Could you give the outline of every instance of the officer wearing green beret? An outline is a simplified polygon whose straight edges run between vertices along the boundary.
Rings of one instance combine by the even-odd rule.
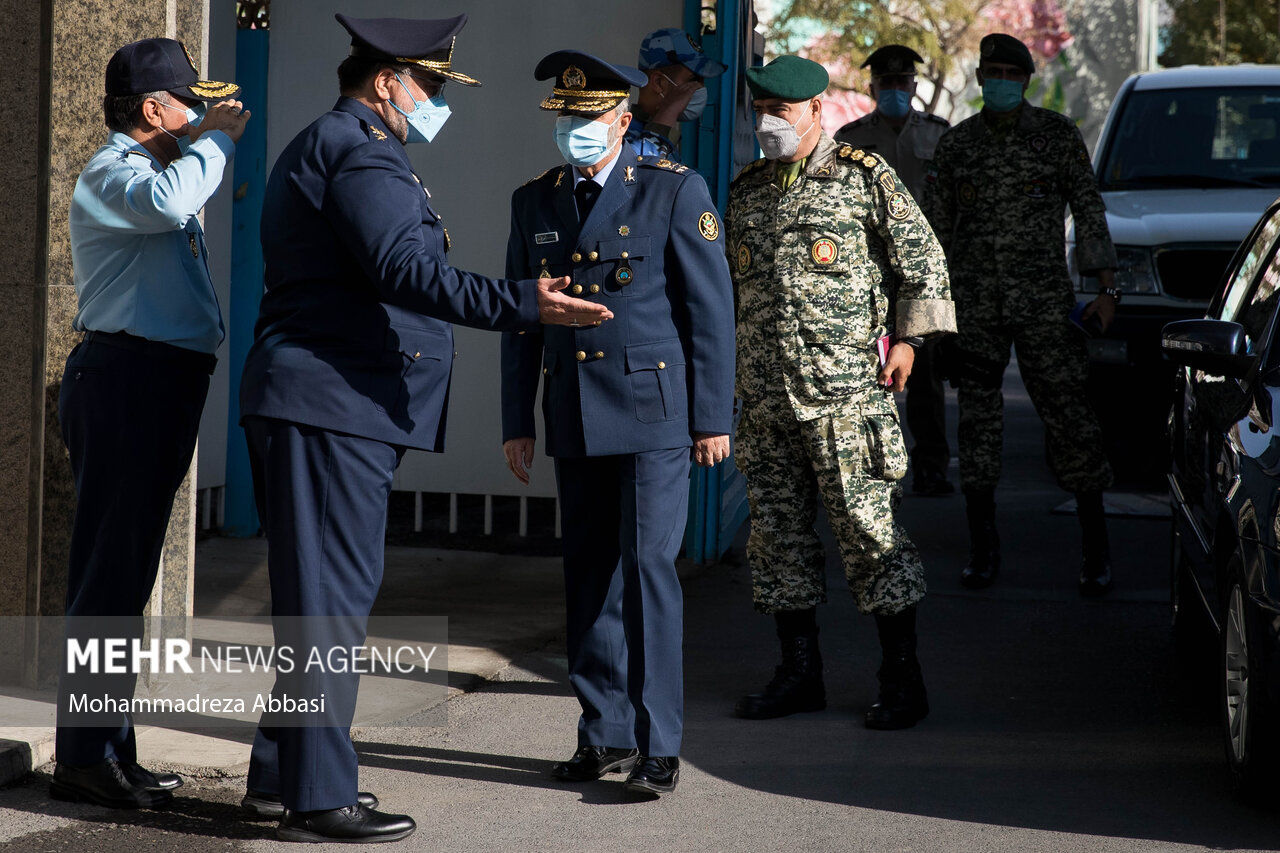
[[[982,588],[992,584],[1001,565],[993,493],[1000,477],[1003,407],[1001,384],[1012,346],[1017,347],[1019,370],[1036,409],[1044,421],[1049,462],[1061,487],[1076,494],[1084,554],[1078,589],[1093,598],[1111,590],[1112,579],[1102,493],[1112,482],[1112,473],[1102,448],[1100,427],[1085,394],[1087,358],[1083,336],[1068,318],[1076,302],[1064,256],[1064,212],[1069,204],[1075,224],[1080,271],[1100,278],[1102,294],[1084,310],[1083,320],[1095,317],[1104,330],[1111,322],[1120,293],[1114,287],[1115,254],[1106,223],[1105,210],[1082,136],[1068,117],[1028,104],[1023,97],[1036,66],[1026,45],[1010,35],[996,33],[982,38],[977,78],[983,93],[984,109],[947,132],[940,141],[927,177],[924,206],[947,255],[956,296],[961,360],[953,369],[959,383],[959,461],[971,542],[970,560],[960,579],[967,588]]]
[[[766,157],[747,166],[732,184],[726,217],[727,245],[737,298],[737,391],[744,401],[735,456],[747,479],[752,521],[748,550],[756,610],[774,615],[784,661],[763,691],[741,698],[734,711],[744,718],[767,718],[826,707],[814,610],[826,599],[823,550],[813,525],[820,496],[838,541],[846,576],[860,611],[875,615],[883,653],[880,698],[865,717],[869,728],[908,728],[929,712],[916,651],[915,612],[925,588],[919,553],[894,518],[907,461],[891,389],[902,390],[912,369],[916,349],[930,337],[956,329],[943,253],[906,186],[881,156],[836,143],[821,130],[822,99],[829,77],[821,65],[796,56],[783,56],[746,74],[758,120],[755,134]]]
[[[898,174],[918,204],[922,197],[925,170],[931,161],[938,141],[950,126],[946,119],[915,109],[912,105],[917,85],[915,64],[924,60],[916,51],[904,45],[892,44],[879,47],[860,66],[871,70],[870,94],[877,104],[874,111],[840,128],[835,135],[835,141],[881,155]],[[906,418],[914,444],[911,453],[914,493],[935,496],[954,494],[954,487],[946,475],[951,456],[946,436],[945,395],[941,377],[935,369],[935,345],[929,345],[919,350],[907,389]]]

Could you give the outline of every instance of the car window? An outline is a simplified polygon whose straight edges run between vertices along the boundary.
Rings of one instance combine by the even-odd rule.
[[[1098,176],[1102,190],[1232,186],[1280,186],[1280,87],[1233,87],[1130,91],[1110,138]]]
[[[1231,278],[1218,318],[1241,323],[1249,337],[1251,350],[1262,340],[1280,294],[1280,256],[1276,252],[1280,228],[1280,208],[1275,208],[1248,247],[1238,269]]]

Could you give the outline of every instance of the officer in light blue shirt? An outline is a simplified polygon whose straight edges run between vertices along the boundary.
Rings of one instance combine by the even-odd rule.
[[[707,102],[706,79],[719,76],[725,72],[726,66],[706,55],[698,41],[690,34],[678,28],[663,28],[650,33],[643,39],[640,47],[638,67],[647,77],[647,82],[641,87],[632,111],[633,117],[625,138],[641,156],[658,158],[680,163],[680,157],[671,135],[676,122],[699,120]]]
[[[202,80],[180,41],[148,38],[120,48],[107,65],[103,109],[111,137],[90,159],[74,188],[69,219],[78,309],[73,326],[86,334],[68,358],[60,390],[59,419],[75,482],[77,501],[68,567],[67,636],[83,643],[107,637],[131,640],[142,636],[142,614],[154,584],[175,493],[190,466],[217,347],[224,333],[197,214],[218,186],[249,115],[233,97],[239,86]],[[136,674],[63,674],[60,684],[53,797],[121,808],[162,807],[182,781],[176,774],[154,774],[138,765],[132,720],[125,714],[72,711],[73,696],[111,696],[115,705],[132,697]]]

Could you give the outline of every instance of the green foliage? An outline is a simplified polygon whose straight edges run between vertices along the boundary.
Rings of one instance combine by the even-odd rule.
[[[1158,59],[1164,67],[1191,64],[1215,65],[1246,62],[1273,63],[1280,61],[1280,0],[1225,0],[1225,45],[1221,37],[1220,0],[1167,0],[1172,17],[1170,23],[1161,32],[1167,49]]]

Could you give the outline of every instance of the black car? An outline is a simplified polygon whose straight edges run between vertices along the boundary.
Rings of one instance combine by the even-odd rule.
[[[1280,773],[1280,341],[1276,334],[1280,289],[1280,201],[1269,208],[1236,253],[1204,319],[1176,321],[1163,327],[1162,351],[1176,366],[1174,402],[1169,423],[1172,463],[1169,478],[1173,514],[1171,578],[1175,639],[1184,654],[1213,643],[1206,625],[1216,628],[1215,667],[1226,757],[1235,786],[1246,795],[1275,790]]]

